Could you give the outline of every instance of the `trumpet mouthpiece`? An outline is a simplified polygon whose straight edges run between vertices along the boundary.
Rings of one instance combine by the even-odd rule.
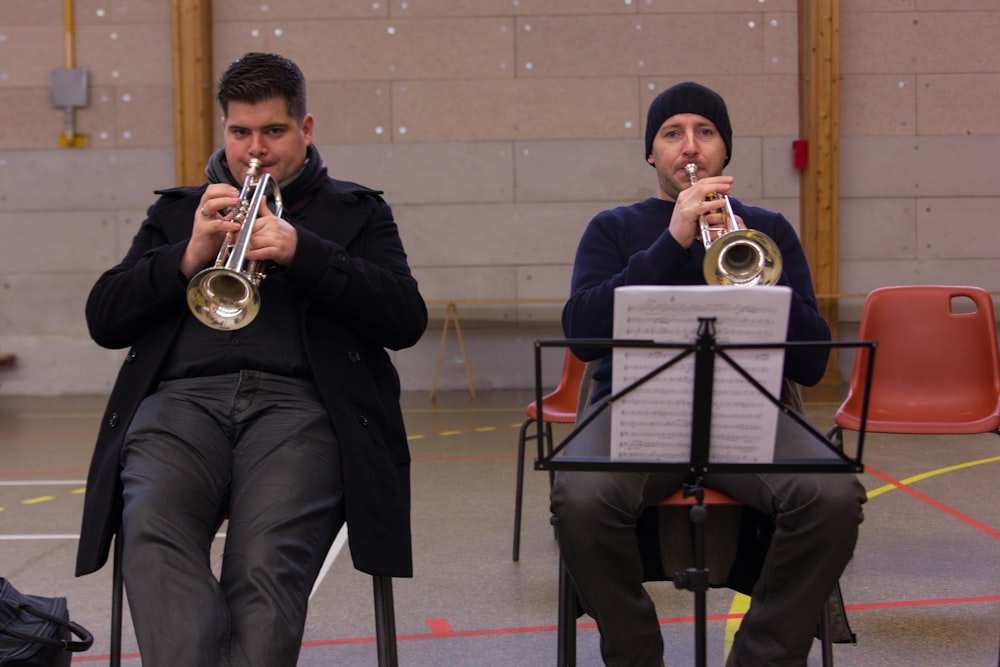
[[[692,186],[696,181],[697,165],[690,163],[685,165],[684,169],[690,179]]]

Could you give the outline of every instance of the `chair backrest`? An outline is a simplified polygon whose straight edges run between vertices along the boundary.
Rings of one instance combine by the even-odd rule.
[[[578,398],[586,367],[586,363],[580,360],[567,348],[565,352],[564,361],[559,384],[553,392],[542,397],[543,415],[546,421],[561,423],[574,423],[576,419]],[[532,401],[527,407],[526,412],[529,419],[537,420],[538,416],[536,403]]]
[[[860,340],[877,340],[866,430],[885,433],[967,434],[993,431],[1000,427],[1000,359],[992,299],[986,291],[976,287],[954,286],[900,286],[876,289],[866,298],[858,336]],[[855,430],[859,428],[869,350],[861,347],[855,359],[848,396],[835,415],[834,422],[843,428]]]

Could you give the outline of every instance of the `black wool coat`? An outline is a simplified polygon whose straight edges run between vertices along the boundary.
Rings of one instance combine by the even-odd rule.
[[[299,231],[295,258],[281,272],[303,295],[298,315],[308,361],[341,447],[350,547],[355,568],[369,573],[397,577],[412,576],[412,547],[410,529],[410,457],[399,401],[401,383],[385,349],[396,350],[415,345],[427,327],[427,310],[410,270],[391,210],[376,190],[328,178],[306,207],[291,218]],[[87,301],[86,314],[91,336],[100,346],[128,351],[106,407],[89,470],[76,567],[77,576],[99,570],[107,560],[110,544],[121,518],[120,456],[126,430],[141,401],[156,388],[163,362],[185,318],[192,317],[186,303],[187,280],[177,271],[205,185],[164,190],[150,209],[124,260],[100,276]]]

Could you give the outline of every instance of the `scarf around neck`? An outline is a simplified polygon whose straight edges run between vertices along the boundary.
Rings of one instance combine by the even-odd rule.
[[[297,213],[305,208],[326,179],[327,169],[314,144],[309,144],[307,148],[305,161],[302,168],[293,176],[278,185],[281,194],[285,216]],[[204,170],[209,183],[228,183],[240,189],[243,184],[235,179],[229,167],[224,148],[220,147],[212,154]]]

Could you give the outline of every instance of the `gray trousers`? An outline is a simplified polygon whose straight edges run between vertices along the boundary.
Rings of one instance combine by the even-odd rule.
[[[294,666],[299,654],[309,594],[330,546],[343,523],[342,482],[338,447],[326,412],[311,381],[246,371],[231,375],[166,381],[142,403],[129,429],[122,457],[123,506],[123,576],[144,667]],[[228,517],[221,575],[214,577],[209,551],[216,532]]]
[[[726,665],[745,667],[804,667],[822,608],[854,551],[866,493],[854,475],[849,473],[810,473],[788,474],[721,473],[704,477],[705,484],[775,517],[776,528],[747,611]],[[682,486],[685,474],[577,471],[557,471],[551,496],[551,510],[561,553],[584,609],[595,619],[601,636],[601,653],[606,664],[613,667],[642,667],[664,665],[664,647],[656,611],[642,584],[643,570],[634,527],[644,509]],[[567,455],[608,457],[610,449],[610,412],[608,408],[566,446]]]

